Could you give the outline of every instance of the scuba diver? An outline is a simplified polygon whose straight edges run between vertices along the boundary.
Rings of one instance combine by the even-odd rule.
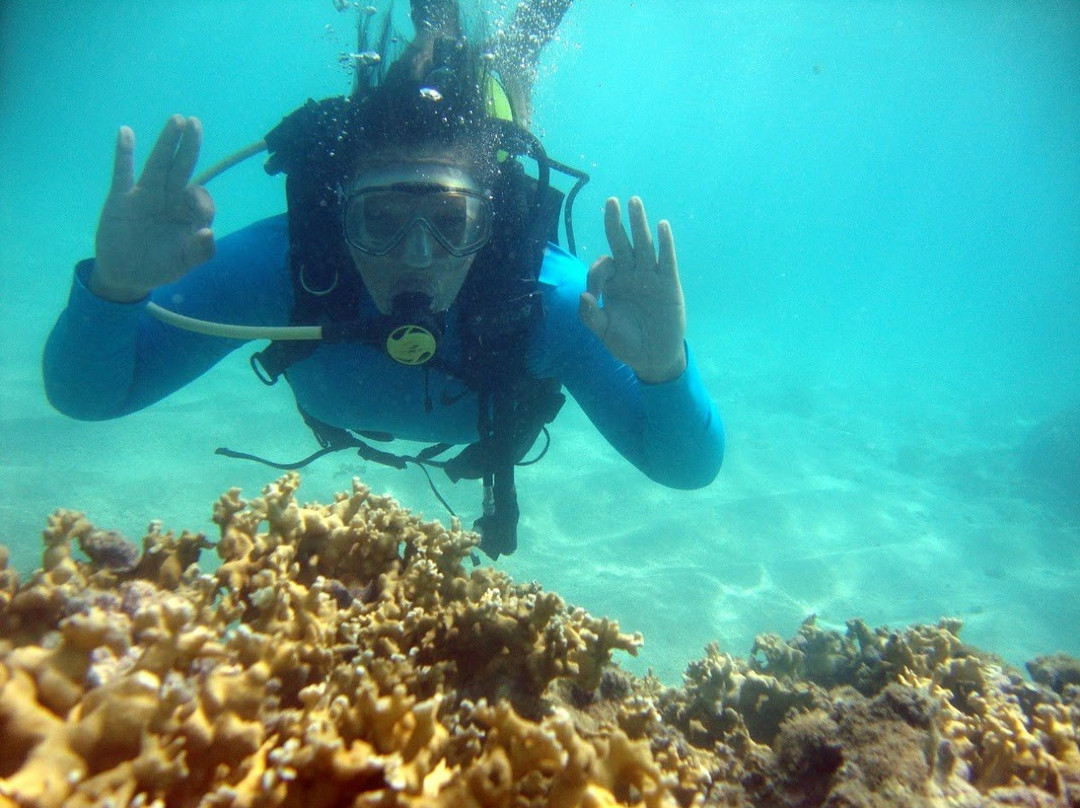
[[[523,2],[499,40],[468,36],[456,0],[412,0],[412,40],[395,35],[391,12],[361,24],[355,86],[350,95],[304,104],[247,152],[269,151],[268,173],[286,173],[287,213],[259,221],[217,241],[212,226],[215,209],[203,175],[192,180],[203,134],[198,118],[170,117],[136,181],[133,130],[121,126],[116,141],[112,184],[98,224],[94,258],[77,263],[68,302],[47,340],[43,363],[46,393],[54,408],[76,419],[97,420],[123,416],[161,400],[252,339],[272,340],[252,357],[252,367],[268,385],[284,377],[322,448],[302,462],[267,464],[294,469],[331,450],[356,449],[362,458],[399,467],[441,468],[450,478],[482,480],[481,550],[494,559],[516,549],[518,514],[514,467],[536,461],[534,447],[569,392],[609,443],[652,480],[672,488],[704,487],[717,475],[724,454],[724,429],[684,340],[685,311],[671,226],[661,220],[655,241],[640,198],[628,200],[629,234],[617,199],[607,199],[603,221],[611,252],[587,268],[574,257],[570,203],[586,176],[550,159],[523,123],[529,121],[528,72],[570,0]],[[399,456],[371,444],[397,437],[435,444],[413,455]],[[553,168],[579,178],[567,199],[549,181]],[[555,244],[563,207],[569,253]],[[262,460],[253,456],[219,448],[219,454]]]

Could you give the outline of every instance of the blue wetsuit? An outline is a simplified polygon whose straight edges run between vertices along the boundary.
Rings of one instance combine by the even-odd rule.
[[[724,434],[719,414],[704,389],[688,348],[686,372],[676,380],[656,385],[641,383],[628,366],[616,360],[578,318],[578,301],[586,276],[579,260],[549,244],[540,276],[545,316],[528,350],[527,370],[538,378],[557,377],[608,441],[651,479],[678,489],[708,485],[718,472],[724,452]],[[49,400],[59,411],[78,419],[97,420],[121,416],[148,406],[190,382],[244,342],[240,340],[204,336],[165,325],[145,312],[145,302],[113,303],[94,296],[85,286],[93,262],[78,264],[68,303],[50,334],[44,353],[44,380]],[[477,400],[458,378],[442,372],[400,365],[375,347],[354,343],[323,343],[307,358],[291,366],[286,373],[301,408],[323,422],[348,429],[378,431],[413,440],[465,444],[477,440]],[[172,285],[157,288],[150,298],[162,306],[193,317],[221,323],[267,326],[289,324],[293,296],[288,260],[288,229],[285,215],[262,220],[220,240],[216,256]],[[438,350],[451,364],[460,347],[452,309]],[[375,316],[374,304],[365,294],[360,317]]]

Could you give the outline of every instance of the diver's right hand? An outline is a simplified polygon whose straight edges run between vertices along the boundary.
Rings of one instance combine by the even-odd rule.
[[[96,238],[96,262],[89,281],[90,290],[99,296],[117,302],[132,302],[143,298],[154,288],[177,280],[193,267],[208,260],[215,252],[214,236],[211,226],[214,214],[213,200],[204,188],[188,184],[198,157],[201,141],[201,122],[196,118],[173,115],[160,134],[137,183],[134,179],[134,133],[128,126],[121,127],[117,135],[112,185],[100,217]]]

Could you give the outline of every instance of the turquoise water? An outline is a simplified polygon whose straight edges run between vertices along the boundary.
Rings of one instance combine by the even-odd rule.
[[[521,549],[502,566],[647,637],[637,670],[651,667],[670,682],[710,639],[743,654],[759,631],[790,635],[811,612],[829,626],[854,616],[897,625],[952,615],[966,620],[965,637],[1016,662],[1058,649],[1080,655],[1080,179],[1080,5],[1074,2],[715,3],[602,0],[573,7],[545,58],[536,90],[536,130],[552,155],[593,173],[576,206],[579,253],[587,261],[605,250],[600,213],[605,196],[640,194],[651,217],[672,220],[688,304],[690,345],[728,426],[729,455],[717,483],[700,492],[671,492],[649,483],[605,445],[573,406],[560,415],[548,459],[518,474],[523,510]],[[241,2],[9,2],[0,6],[0,149],[7,167],[0,195],[2,407],[0,413],[0,526],[21,570],[34,567],[43,519],[55,506],[83,509],[97,524],[138,537],[149,521],[210,531],[210,502],[233,484],[253,494],[271,478],[265,469],[212,455],[218,445],[299,457],[312,447],[286,390],[264,388],[249,372],[245,351],[150,410],[113,423],[77,423],[50,411],[40,385],[40,347],[66,295],[72,264],[92,253],[95,221],[109,180],[112,140],[121,123],[135,128],[140,159],[169,113],[197,114],[205,123],[204,166],[260,137],[303,100],[346,91],[350,80],[337,58],[352,47],[352,16],[321,0],[255,5]],[[356,474],[434,519],[442,515],[420,474],[363,466],[343,455],[323,460],[305,474],[304,498],[327,500]],[[220,235],[283,209],[283,186],[253,160],[212,183]],[[479,492],[444,486],[455,508],[472,519]]]

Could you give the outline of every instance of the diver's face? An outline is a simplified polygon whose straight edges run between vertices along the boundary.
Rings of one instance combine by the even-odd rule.
[[[418,292],[430,297],[432,311],[448,310],[463,284],[478,250],[487,242],[491,223],[491,203],[468,172],[450,160],[427,159],[377,164],[362,168],[350,181],[345,192],[344,233],[352,257],[366,287],[380,312],[390,314],[395,296],[407,292]]]

